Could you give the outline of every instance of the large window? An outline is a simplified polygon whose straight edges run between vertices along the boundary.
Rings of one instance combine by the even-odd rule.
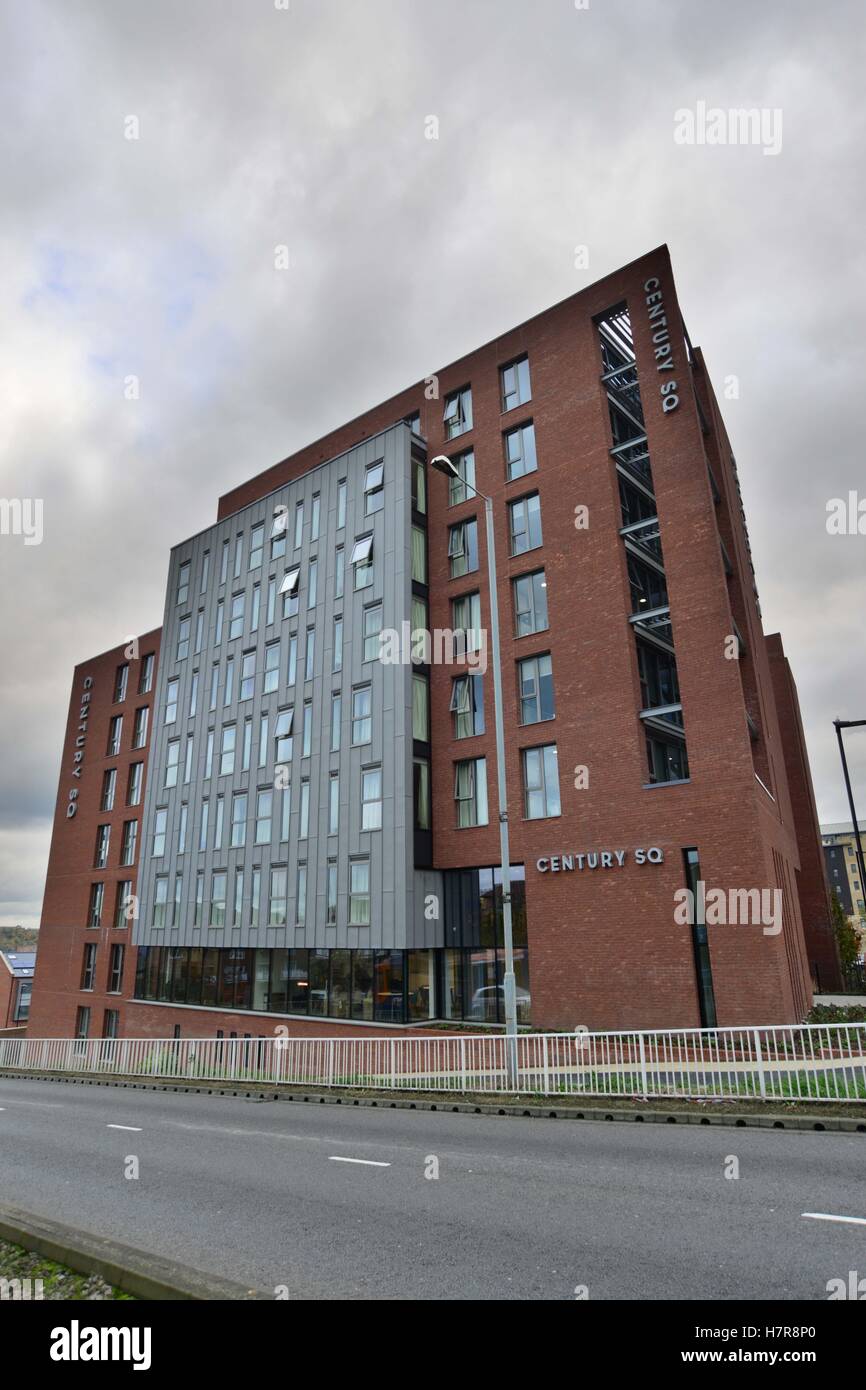
[[[176,605],[178,606],[187,602],[189,595],[189,587],[191,566],[191,562],[185,561],[179,566],[176,596]]]
[[[179,767],[180,739],[173,739],[168,742],[167,747],[164,787],[169,788],[177,786]]]
[[[243,632],[245,596],[242,592],[232,597],[229,624],[229,639],[233,640],[241,637]]]
[[[669,605],[665,577],[663,573],[637,559],[635,555],[629,554],[627,559],[628,573],[631,596],[632,614],[635,615]]]
[[[121,993],[124,958],[124,944],[115,944],[111,946],[108,985],[108,992],[117,994]]]
[[[458,635],[462,633],[466,651],[478,651],[481,646],[481,614],[480,593],[474,592],[452,600],[452,625],[459,654],[461,640]]]
[[[264,523],[260,523],[251,529],[250,538],[250,548],[248,568],[252,570],[261,566],[263,561],[264,533]]]
[[[515,636],[519,637],[548,629],[547,587],[545,571],[539,570],[515,579],[512,583],[514,606]]]
[[[257,791],[256,807],[255,844],[269,844],[272,836],[272,816],[273,794],[269,788]]]
[[[537,470],[537,461],[534,426],[531,421],[506,432],[504,438],[507,479],[510,481]]]
[[[122,731],[122,715],[112,716],[109,725],[109,734],[107,748],[107,756],[114,756],[118,754],[120,750]]]
[[[220,759],[220,776],[230,775],[234,772],[237,731],[233,724],[222,728],[222,737]]]
[[[113,697],[114,702],[121,702],[125,699],[127,691],[129,669],[127,664],[119,665],[116,671],[115,682]]]
[[[537,492],[509,503],[509,518],[510,551],[512,555],[518,555],[542,545],[542,533],[540,499]]]
[[[275,749],[275,764],[285,764],[291,762],[293,750],[293,738],[292,734],[293,722],[293,709],[284,709],[277,713],[274,729]]]
[[[411,529],[411,577],[413,581],[427,585],[427,540],[426,531],[420,527],[413,525]]]
[[[561,815],[556,746],[552,744],[541,747],[523,750],[524,812],[527,819],[536,819]]]
[[[684,740],[675,736],[668,738],[656,732],[647,732],[646,739],[649,779],[650,784],[663,783],[688,779],[689,773],[687,754]]]
[[[473,518],[452,525],[449,530],[448,552],[450,564],[450,578],[457,578],[471,572],[477,571],[479,566],[477,520]]]
[[[364,487],[365,515],[369,516],[381,510],[384,505],[384,461],[378,461],[366,468],[365,473]]]
[[[371,586],[373,582],[373,538],[371,534],[356,540],[352,551],[351,560],[354,576],[354,590],[359,591]]]
[[[117,774],[116,769],[109,769],[104,772],[100,806],[101,811],[105,812],[109,812],[113,809],[115,797]]]
[[[412,682],[412,709],[413,739],[423,742],[429,742],[430,737],[429,720],[429,681],[426,675],[413,673]]]
[[[429,831],[431,826],[430,764],[428,759],[416,756],[413,760],[414,796],[414,828],[418,830]]]
[[[149,711],[147,707],[140,707],[135,714],[132,747],[137,749],[145,746],[147,732]],[[178,682],[176,680],[167,682],[167,701],[165,723],[171,723],[176,719]]]
[[[94,867],[98,869],[107,867],[109,850],[110,836],[110,825],[106,824],[98,826],[96,840],[96,844],[94,856]]]
[[[80,988],[84,991],[90,991],[94,990],[97,943],[87,943],[84,947],[81,982]]]
[[[123,830],[120,861],[122,866],[132,866],[135,861],[138,825],[136,820],[126,820],[123,826]]]
[[[457,471],[457,476],[452,475],[449,479],[449,506],[455,506],[475,495],[475,470],[474,451],[470,449],[453,456],[451,460]]]
[[[354,860],[350,864],[349,925],[360,926],[369,926],[371,918],[370,879],[370,859]]]
[[[523,659],[518,664],[518,685],[520,705],[520,722],[525,725],[539,722],[555,717],[555,712],[552,665],[550,653]]]
[[[679,703],[680,697],[677,674],[676,660],[673,654],[651,646],[638,640],[637,647],[642,709],[646,710]]]
[[[363,618],[363,632],[364,644],[363,661],[369,661],[378,660],[380,653],[380,635],[383,625],[383,607],[380,603],[371,607],[365,608]]]
[[[502,411],[508,411],[520,404],[524,404],[531,399],[531,389],[528,357],[524,356],[501,368],[500,373]]]
[[[486,825],[488,820],[486,769],[486,758],[478,758],[455,763],[454,799],[457,805],[457,824],[459,828]]]
[[[382,773],[380,767],[362,769],[361,778],[362,804],[362,813],[361,830],[379,830],[382,826]]]
[[[446,439],[450,440],[472,429],[472,402],[471,389],[468,385],[448,395],[445,399],[443,416]]]
[[[485,728],[483,698],[483,677],[470,674],[464,674],[453,679],[450,708],[454,716],[454,736],[458,739],[469,737],[484,733]]]
[[[104,882],[95,882],[91,886],[88,915],[88,928],[98,929],[101,925],[104,897]]]
[[[372,694],[371,687],[367,686],[354,690],[352,694],[352,745],[370,743],[372,735]]]
[[[154,667],[154,653],[149,653],[141,658],[141,666],[138,690],[138,694],[148,694],[152,687]]]

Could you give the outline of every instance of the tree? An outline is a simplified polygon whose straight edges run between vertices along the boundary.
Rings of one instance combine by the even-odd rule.
[[[843,971],[848,971],[856,964],[859,954],[859,942],[857,934],[843,910],[842,904],[836,891],[831,890],[831,919],[839,952],[840,961]]]

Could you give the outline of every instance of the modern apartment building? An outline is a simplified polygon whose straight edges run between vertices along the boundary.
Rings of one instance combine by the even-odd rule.
[[[866,944],[866,897],[858,863],[856,841],[852,822],[826,824],[821,826],[821,838],[829,883],[838,895],[844,911],[858,935],[862,950]],[[861,842],[866,844],[866,823],[859,822]]]
[[[30,1034],[118,1032],[131,1036],[265,1035],[278,1025],[303,1033],[501,1021],[503,954],[489,596],[482,493],[494,502],[518,1003],[521,1020],[537,1028],[687,1026],[799,1020],[810,1007],[814,935],[829,932],[826,889],[793,681],[778,697],[762,624],[736,467],[703,361],[683,327],[666,248],[660,248],[386,401],[222,497],[214,524],[171,551],[162,630],[140,640],[138,657],[117,650],[77,668],[49,870]],[[678,902],[701,882],[725,894],[778,893],[779,921],[684,918]],[[143,800],[102,812],[106,783],[127,784],[136,736],[144,738]],[[87,680],[91,741],[70,820],[67,782]],[[444,453],[457,467],[450,481],[430,467]],[[108,741],[118,715],[124,720],[119,743]]]

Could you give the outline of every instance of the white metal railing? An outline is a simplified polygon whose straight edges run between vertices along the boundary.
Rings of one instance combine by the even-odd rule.
[[[518,1093],[551,1096],[701,1097],[807,1101],[866,1101],[866,1022],[853,1024],[559,1034],[521,1034],[518,1039]],[[439,1092],[504,1093],[506,1089],[505,1037],[501,1034],[474,1035],[444,1034],[431,1036],[211,1039],[0,1039],[0,1069],[11,1071],[104,1074],[176,1080],[279,1084]]]

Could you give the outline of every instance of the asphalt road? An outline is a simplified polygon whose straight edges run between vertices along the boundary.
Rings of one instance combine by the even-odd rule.
[[[827,1280],[866,1272],[866,1137],[854,1135],[512,1118],[270,1102],[0,1079],[0,1201],[270,1292],[285,1285],[291,1298],[458,1299],[573,1299],[581,1285],[593,1299],[827,1299]],[[863,1225],[804,1218],[805,1212],[861,1218]],[[739,1160],[739,1179],[724,1177],[729,1155]],[[138,1158],[139,1178],[124,1177],[130,1154]]]

